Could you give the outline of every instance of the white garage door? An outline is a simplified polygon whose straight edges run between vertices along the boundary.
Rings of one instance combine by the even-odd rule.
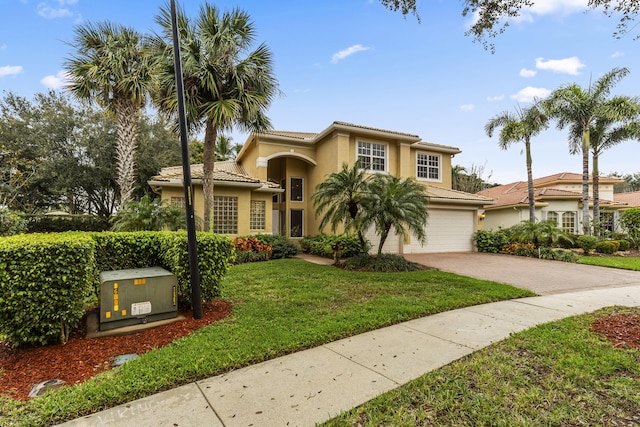
[[[404,246],[404,253],[449,252],[460,252],[473,250],[472,238],[474,231],[475,211],[436,209],[430,209],[427,230],[427,242],[423,247],[413,236],[410,244]]]

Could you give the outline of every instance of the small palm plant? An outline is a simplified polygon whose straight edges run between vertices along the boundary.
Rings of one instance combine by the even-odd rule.
[[[153,231],[168,230],[175,231],[181,229],[186,229],[186,215],[182,208],[175,206],[167,205],[165,201],[153,198],[148,193],[139,201],[129,201],[122,210],[118,211],[114,217],[112,231]]]

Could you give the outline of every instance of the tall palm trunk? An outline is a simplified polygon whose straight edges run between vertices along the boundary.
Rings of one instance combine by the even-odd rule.
[[[535,209],[534,190],[532,174],[532,158],[530,148],[530,138],[527,137],[525,140],[526,162],[527,172],[528,194],[529,206],[529,220],[531,223],[535,223]]]
[[[594,154],[593,159],[593,191],[592,189],[594,202],[593,207],[594,231],[594,236],[599,236],[601,226],[600,222],[599,201],[599,179],[598,160],[598,156]]]
[[[582,140],[582,154],[583,158],[582,161],[583,165],[582,182],[583,224],[583,234],[588,235],[590,234],[589,207],[589,139],[590,137],[588,128],[587,130],[583,131]]]
[[[135,155],[137,148],[137,141],[139,130],[139,123],[140,109],[128,100],[124,99],[114,100],[114,110],[116,113],[116,130],[117,138],[115,155],[117,164],[116,168],[117,174],[117,181],[120,191],[120,207],[123,207],[131,198],[134,190],[135,178]]]
[[[206,124],[204,140],[203,157],[203,181],[204,203],[203,231],[211,231],[213,218],[212,218],[214,194],[214,186],[213,177],[215,165],[215,150],[218,130],[212,119],[207,119]]]

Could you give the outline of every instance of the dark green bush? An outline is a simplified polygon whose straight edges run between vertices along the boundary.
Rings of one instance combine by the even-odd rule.
[[[285,236],[281,235],[267,234],[256,234],[249,237],[254,237],[264,244],[272,247],[271,259],[277,259],[293,257],[298,254],[298,247]]]
[[[589,253],[595,249],[598,242],[598,238],[594,236],[584,235],[579,235],[576,240],[577,246],[583,250],[585,255],[589,255]]]
[[[95,271],[94,242],[90,237],[76,234],[28,234],[0,239],[0,338],[13,346],[26,344],[35,345],[42,345],[53,342],[66,342],[71,329],[77,325],[84,313],[86,299],[91,293]]]
[[[33,233],[63,232],[72,231],[84,231],[88,232],[95,231],[104,231],[109,229],[110,225],[108,219],[101,218],[93,215],[23,215],[27,223],[27,231]]]
[[[207,301],[220,295],[220,283],[227,270],[234,260],[235,253],[232,245],[232,241],[229,237],[206,232],[198,232],[197,237],[198,265],[200,273],[202,300]],[[178,292],[183,302],[188,304],[191,300],[191,288],[190,271],[188,259],[187,232],[157,232],[160,262],[160,266],[172,272],[178,278]]]
[[[0,236],[10,236],[23,233],[27,230],[27,222],[18,214],[6,208],[0,208]]]
[[[617,250],[623,251],[627,251],[631,248],[631,244],[628,240],[622,239],[620,240],[616,240],[619,244],[619,249]]]
[[[501,252],[504,246],[508,243],[505,232],[502,230],[492,231],[494,230],[478,230],[473,237],[478,252],[498,253]]]
[[[98,271],[105,271],[160,266],[160,261],[158,237],[158,232],[148,231],[141,231],[139,232],[113,232],[91,233],[89,234],[96,243],[95,256]]]
[[[406,260],[402,256],[390,254],[385,254],[374,256],[367,254],[360,254],[347,259],[342,265],[342,267],[349,270],[359,270],[377,272],[392,272],[415,271],[422,269],[420,265]]]
[[[619,243],[615,241],[609,240],[605,240],[597,243],[595,248],[596,252],[604,254],[612,254],[616,252],[619,248]]]
[[[341,258],[346,258],[367,252],[363,249],[357,236],[355,235],[340,235],[320,234],[313,236],[308,236],[304,238],[300,242],[303,252],[321,256],[329,258],[333,258],[338,244],[341,252]]]

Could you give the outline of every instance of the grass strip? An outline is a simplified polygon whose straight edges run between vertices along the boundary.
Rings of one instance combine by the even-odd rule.
[[[640,257],[610,257],[588,256],[579,256],[577,262],[581,264],[591,265],[614,268],[630,270],[640,271]]]
[[[617,348],[605,338],[591,330],[590,325],[596,318],[608,315],[614,311],[640,315],[640,308],[609,307],[592,314],[582,315],[543,325],[527,330],[463,358],[370,401],[359,407],[325,423],[324,427],[347,426],[471,426],[541,426],[596,425],[640,425],[640,349]]]
[[[0,397],[0,426],[43,426],[75,418],[164,390],[290,353],[400,322],[461,307],[534,295],[528,291],[501,284],[464,277],[437,271],[422,271],[402,273],[371,273],[346,271],[329,266],[314,265],[298,258],[237,265],[230,269],[222,284],[223,298],[232,301],[234,310],[231,317],[204,328],[163,348],[152,351],[114,370],[97,376],[82,384],[55,390],[39,398],[24,403]]]

